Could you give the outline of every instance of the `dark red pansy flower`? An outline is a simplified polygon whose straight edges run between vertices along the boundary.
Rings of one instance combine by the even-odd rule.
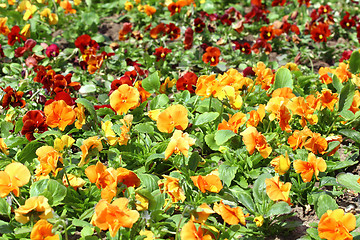
[[[178,27],[173,23],[170,23],[166,25],[165,31],[168,36],[170,40],[174,40],[180,37],[180,28]]]
[[[340,62],[344,62],[342,61],[346,60],[350,59],[350,57],[353,51],[351,50],[346,51],[346,49],[342,54],[342,56],[340,60],[338,61]]]
[[[46,120],[45,116],[43,112],[38,110],[31,110],[24,115],[22,120],[23,122],[23,126],[21,132],[21,134],[26,136],[26,138],[30,141],[34,140],[35,138],[32,133],[42,133],[48,130],[47,125],[45,121]]]
[[[216,66],[219,62],[219,58],[221,53],[219,49],[220,48],[214,47],[208,47],[202,57],[202,59],[204,63],[209,63],[210,61],[210,66]]]
[[[171,49],[165,48],[161,46],[157,48],[156,47],[154,54],[152,54],[156,56],[156,61],[164,60],[167,54],[171,53]]]
[[[192,72],[188,72],[185,74],[180,78],[178,80],[176,84],[177,89],[180,90],[187,90],[191,93],[195,93],[196,83],[197,85],[197,80],[198,78],[196,74]]]
[[[55,99],[51,99],[47,101],[46,101],[45,105],[49,105],[50,104],[54,101],[58,101],[61,100],[65,101],[67,105],[72,106],[74,106],[76,102],[75,103],[76,98],[72,98],[69,93],[68,93],[64,91],[59,91],[61,92],[57,92],[54,98]]]
[[[129,86],[133,86],[133,82],[131,80],[129,76],[122,76],[120,79],[116,79],[112,81],[111,85],[111,89],[109,93],[110,96],[112,92],[118,89],[121,85],[126,84]]]
[[[159,24],[155,27],[150,30],[150,34],[151,38],[156,39],[160,36],[163,36],[164,35],[166,31],[166,27],[164,23],[161,23]]]
[[[126,40],[126,35],[131,32],[132,28],[132,23],[128,22],[127,22],[123,24],[122,29],[120,29],[119,34],[119,40],[122,41]]]
[[[286,2],[286,0],[273,0],[271,6],[284,6]]]
[[[220,18],[221,23],[224,25],[226,24],[230,26],[235,20],[234,18],[229,15],[230,14],[224,13],[226,14],[223,14]]]
[[[331,30],[330,32],[328,24],[323,23],[319,23],[318,25],[312,28],[311,33],[311,38],[316,42],[327,42],[327,36],[328,38],[331,34]]]
[[[201,18],[196,18],[194,21],[195,32],[199,33],[203,32],[204,28],[205,28],[205,24]]]
[[[255,72],[253,71],[252,67],[246,67],[243,71],[243,75],[244,77],[251,76],[255,76]]]
[[[2,45],[0,43],[0,58],[4,58],[5,56],[5,55],[3,51]]]
[[[269,19],[267,18],[267,14],[271,11],[267,10],[266,10],[265,6],[261,5],[259,6],[253,5],[251,11],[245,15],[246,22],[248,23],[255,22],[253,21],[258,22],[261,20],[268,24],[269,23]]]
[[[55,57],[59,55],[59,47],[55,44],[51,44],[50,46],[46,48],[46,52],[45,52],[47,56],[47,57],[51,58],[49,57]]]
[[[25,52],[29,51],[27,52],[32,52],[33,47],[37,46],[36,45],[36,41],[32,39],[27,39],[25,42],[23,47],[19,47],[16,49],[15,50],[15,55],[13,56],[17,57],[20,57],[24,55],[25,53]]]
[[[129,58],[126,58],[125,60],[127,64],[127,66],[136,66],[134,65],[138,66],[140,66],[142,65],[136,62],[138,61],[133,61]]]
[[[209,45],[206,43],[202,43],[200,46],[203,51],[207,51],[205,50],[211,45]]]
[[[184,37],[184,49],[188,50],[189,49],[192,47],[193,43],[193,32],[194,32],[191,27],[189,27],[185,30]]]
[[[346,13],[343,18],[340,22],[341,27],[345,29],[349,29],[355,26],[356,24],[354,18],[350,18],[350,16],[349,12],[346,12]]]
[[[261,38],[260,38],[256,40],[255,44],[253,44],[252,49],[253,52],[257,54],[259,53],[261,48],[263,48],[266,54],[268,54],[272,51],[272,47],[270,43],[266,41]]]
[[[98,43],[94,40],[92,40],[90,36],[86,34],[79,36],[75,41],[75,46],[79,49],[82,54],[84,54],[85,50],[89,48],[91,48],[98,49],[99,47]]]
[[[15,25],[16,26],[13,26],[9,34],[8,35],[8,45],[12,46],[16,43],[15,42],[21,43],[21,39],[22,41],[26,41],[26,37],[20,34],[20,30],[19,26]]]
[[[269,25],[271,26],[264,26],[260,28],[261,34],[260,32],[260,36],[263,40],[268,41],[272,40],[274,37],[279,35],[283,32],[282,31],[281,29],[275,29],[274,30],[273,25]]]
[[[14,89],[9,86],[5,88],[6,89],[1,88],[5,93],[5,94],[2,99],[1,103],[2,107],[6,110],[9,109],[9,106],[15,107],[19,107],[18,106],[22,108],[24,107],[26,103],[22,98],[24,94],[22,91],[14,91]]]
[[[232,42],[236,45],[235,46],[234,50],[239,50],[243,53],[247,54],[251,54],[251,47],[249,43],[247,42],[241,43],[234,41]]]
[[[171,14],[170,16],[172,16],[176,13],[180,13],[181,9],[181,5],[177,2],[173,2],[168,5],[168,10],[169,10]]]
[[[324,14],[329,15],[332,11],[331,7],[328,5],[321,5],[318,10],[319,15],[320,15]]]
[[[310,7],[311,3],[310,4],[310,0],[297,0],[299,4],[299,6],[300,6],[304,4],[307,6],[305,7]]]

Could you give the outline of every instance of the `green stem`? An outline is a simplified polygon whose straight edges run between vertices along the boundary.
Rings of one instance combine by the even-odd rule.
[[[180,225],[184,216],[185,212],[185,210],[186,210],[188,206],[185,206],[181,217],[178,224],[175,237],[175,240],[178,240],[179,231],[180,229]]]
[[[12,192],[10,194],[13,201],[14,199],[14,201],[18,206],[19,208],[21,205],[16,199]]]
[[[211,94],[209,101],[209,112],[211,112],[212,99],[213,97]]]

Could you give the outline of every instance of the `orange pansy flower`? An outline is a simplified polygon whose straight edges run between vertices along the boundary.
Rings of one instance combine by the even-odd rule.
[[[351,111],[355,114],[356,112],[360,110],[359,108],[360,106],[360,92],[357,90],[356,90],[354,95],[352,104],[349,109]]]
[[[213,208],[215,212],[219,214],[223,219],[224,221],[230,225],[242,224],[244,226],[246,225],[245,218],[246,217],[240,207],[231,208],[229,205],[225,205],[221,199],[220,203],[215,203]]]
[[[23,186],[29,182],[31,176],[30,172],[27,167],[22,164],[17,162],[12,162],[14,163],[11,163],[5,167],[4,171],[0,171],[0,197],[3,198],[7,196],[10,192],[11,192],[15,193],[13,194],[18,197],[20,192],[19,187]]]
[[[90,222],[95,226],[99,227],[102,230],[107,230],[109,229],[111,237],[115,237],[120,227],[131,228],[135,222],[139,219],[139,213],[135,210],[131,210],[127,207],[129,202],[128,198],[119,198],[110,203],[103,199],[98,202],[98,203],[95,207],[95,212]]]
[[[195,186],[199,188],[201,192],[205,193],[206,191],[218,193],[223,187],[223,186],[220,179],[218,175],[218,171],[216,170],[205,176],[200,176],[202,175],[196,176],[192,176],[191,178]]]
[[[326,163],[323,158],[319,157],[318,159],[313,153],[309,153],[307,162],[300,160],[296,160],[293,162],[293,166],[295,170],[296,173],[300,173],[302,178],[304,182],[310,182],[313,176],[314,174],[316,178],[319,181],[318,176],[319,172],[325,172],[325,171],[327,167]]]
[[[219,48],[215,47],[207,47],[206,50],[207,51],[203,54],[202,59],[204,63],[209,63],[210,61],[210,66],[216,66],[219,62],[219,58],[221,54]]]
[[[248,127],[247,129],[240,134],[241,135],[243,136],[243,141],[246,147],[246,148],[250,155],[254,153],[255,149],[258,150],[263,158],[267,158],[270,154],[272,152],[272,148],[270,146],[267,142],[265,137],[260,133],[259,133],[255,127]]]
[[[311,133],[309,136],[309,137],[304,144],[305,149],[306,149],[313,152],[315,154],[323,154],[325,153],[328,146],[328,144],[325,138],[321,137],[321,134],[317,133]]]
[[[289,170],[290,166],[290,160],[288,156],[288,154],[286,151],[285,157],[282,155],[279,156],[275,158],[270,162],[271,166],[273,166],[275,168],[275,172],[279,174],[279,175],[283,175]]]
[[[333,82],[332,78],[329,75],[329,73],[332,74],[335,72],[334,70],[329,68],[330,67],[320,67],[319,71],[320,79],[322,83],[329,84]]]
[[[62,167],[59,168],[58,166],[62,166],[63,161],[61,153],[60,153],[50,146],[42,146],[36,150],[36,154],[40,163],[40,165],[38,168],[36,176],[47,176],[51,171],[55,177],[62,168]]]
[[[188,157],[188,151],[190,147],[190,146],[194,145],[196,140],[190,137],[189,137],[188,133],[184,133],[180,130],[175,130],[165,151],[165,160],[167,160],[173,153],[178,154],[181,152],[185,157]]]
[[[10,32],[10,30],[6,24],[8,18],[6,17],[4,18],[0,18],[0,34],[3,34],[1,35],[7,36]]]
[[[342,83],[346,82],[353,77],[350,71],[348,71],[350,65],[343,62],[341,62],[337,68],[335,70],[335,74]]]
[[[193,222],[200,223],[202,224],[206,222],[207,218],[212,214],[215,213],[205,202],[198,207],[197,208],[191,215],[191,219]]]
[[[68,187],[69,185],[75,189],[76,191],[78,187],[83,187],[86,183],[83,179],[72,174],[68,174],[66,175],[64,174],[62,181],[65,186]],[[67,179],[66,177],[67,175]]]
[[[52,233],[53,225],[46,220],[42,219],[36,222],[36,223],[33,227],[30,235],[30,239],[33,240],[60,240],[59,235],[54,235],[56,234]]]
[[[216,75],[203,75],[199,77],[196,84],[196,89],[195,91],[196,95],[204,97],[203,99],[206,98],[210,97],[210,96],[215,94],[220,85],[220,82],[216,80]]]
[[[61,1],[60,3],[60,7],[61,7],[65,10],[65,14],[71,13],[69,14],[75,14],[76,12],[76,10],[72,8],[72,6],[70,2],[66,0],[67,1]]]
[[[110,104],[112,108],[116,111],[118,115],[121,115],[138,106],[139,102],[140,96],[138,89],[134,87],[132,87],[126,84],[122,84],[121,86],[110,95]]]
[[[301,148],[303,147],[305,143],[307,138],[312,135],[312,132],[306,125],[303,130],[299,131],[300,130],[295,130],[292,135],[288,138],[288,142],[290,146],[293,150],[296,150],[297,148]]]
[[[94,137],[90,137],[85,140],[80,148],[82,152],[81,159],[81,160],[78,165],[80,167],[87,163],[89,160],[89,154],[91,154],[93,152],[90,150],[94,150],[96,151],[96,153],[101,151],[103,148],[103,146],[101,142],[101,138],[100,138],[97,136],[92,136]],[[92,152],[88,152],[90,151]]]
[[[164,180],[160,180],[158,183],[159,187],[161,192],[166,192],[171,198],[172,202],[176,202],[181,201],[183,202],[186,198],[184,191],[180,186],[179,183],[179,179],[177,178],[172,177],[164,175],[162,176],[166,179]]]
[[[290,99],[294,97],[296,97],[294,93],[293,95],[292,89],[288,87],[283,87],[285,88],[279,88],[273,91],[272,96],[271,94],[272,98],[277,97],[282,97],[286,99]]]
[[[250,126],[257,127],[260,121],[261,123],[262,121],[265,116],[265,105],[261,104],[260,104],[257,110],[252,110],[249,114],[250,116],[248,120],[246,126],[248,127]]]
[[[287,99],[283,97],[274,97],[269,100],[269,101],[266,107],[266,110],[271,113],[269,117],[270,121],[272,121],[276,118],[279,122],[279,123],[281,130],[288,132],[291,132],[291,128],[289,124],[289,122],[291,118],[291,114],[289,110],[286,106],[288,99]]]
[[[162,112],[158,115],[157,122],[157,126],[160,132],[162,132],[171,133],[174,129],[175,128],[180,130],[184,130],[187,128],[188,124],[188,113],[186,108],[182,105],[178,104],[179,105],[173,105],[167,108]]]
[[[318,122],[318,117],[314,113],[317,108],[318,99],[317,99],[312,95],[308,95],[310,96],[307,96],[306,100],[302,97],[296,97],[292,98],[290,102],[286,105],[291,111],[293,114],[301,116],[300,123],[304,128],[307,120],[312,126]]]
[[[291,201],[289,195],[292,184],[289,182],[285,183],[285,184],[279,180],[279,176],[274,176],[276,177],[270,178],[265,180],[266,186],[266,192],[269,197],[272,201],[284,201],[288,203],[289,205],[293,205],[289,202]]]
[[[46,118],[46,123],[49,127],[53,128],[58,127],[60,131],[64,131],[66,126],[71,125],[75,120],[76,115],[74,110],[69,106],[68,106],[64,100],[60,100],[58,101],[54,101],[50,104],[45,106],[44,111]]]
[[[334,106],[338,101],[338,94],[336,93],[331,93],[333,92],[329,89],[323,89],[321,95],[318,97],[320,101],[321,105],[321,110],[325,108],[327,108],[331,110],[332,111],[334,110]]]
[[[228,121],[224,120],[218,125],[218,130],[230,130],[234,132],[234,133],[238,133],[238,130],[242,124],[243,125],[246,121],[246,116],[244,113],[238,112],[232,116],[229,113],[229,119]]]
[[[189,222],[184,225],[180,233],[181,240],[209,240],[214,239],[210,236],[212,235],[204,235],[204,231],[200,225],[198,229],[196,229],[196,227],[193,221],[191,219]]]
[[[337,209],[335,210],[329,210],[323,214],[320,220],[318,225],[318,229],[319,237],[323,239],[333,240],[352,240],[353,236],[349,233],[356,228],[356,220],[355,216],[351,213],[347,213],[345,214],[343,209]]]
[[[53,210],[49,204],[48,205],[48,200],[46,197],[42,196],[36,196],[30,198],[26,200],[24,205],[20,206],[19,208],[15,210],[15,220],[23,224],[27,223],[31,220],[35,220],[37,218],[44,219],[48,219],[53,217]]]
[[[149,16],[152,17],[152,15],[156,12],[156,8],[148,5],[145,5],[144,8],[145,13]]]
[[[261,88],[265,90],[267,90],[271,87],[270,86],[274,81],[274,76],[273,72],[270,68],[266,68],[266,65],[262,62],[258,62],[256,67],[253,67],[253,71],[254,71],[257,77],[255,80],[255,84],[257,85],[261,85]]]
[[[75,122],[75,126],[77,129],[81,129],[82,127],[85,123],[86,118],[85,113],[85,107],[81,104],[77,103],[77,107],[74,110],[76,114],[76,117],[77,121]]]
[[[123,119],[122,119],[119,121],[123,124],[120,128],[121,132],[119,139],[118,137],[118,140],[119,145],[127,145],[127,144],[130,139],[130,134],[129,134],[133,119],[133,115],[129,114],[126,114]]]

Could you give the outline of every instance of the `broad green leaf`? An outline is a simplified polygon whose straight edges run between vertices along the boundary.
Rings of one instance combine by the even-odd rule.
[[[311,239],[320,240],[322,239],[318,236],[318,232],[317,228],[309,228],[305,231],[310,235]]]
[[[346,120],[353,120],[355,118],[355,114],[349,110],[344,109],[340,112],[339,113],[340,117],[341,116]]]
[[[18,161],[23,163],[27,161],[30,162],[35,158],[37,157],[36,152],[37,149],[43,145],[43,144],[34,140],[26,145],[16,156],[17,161]]]
[[[145,187],[145,188],[151,192],[157,189],[158,189],[158,185],[159,177],[155,176],[157,175],[147,174],[138,174],[138,176],[141,181],[141,185]]]
[[[230,186],[232,181],[235,177],[236,173],[238,169],[238,167],[236,166],[230,166],[224,163],[219,167],[219,176],[222,181],[229,187]]]
[[[10,134],[11,132],[9,131],[13,130],[14,126],[13,124],[7,121],[3,121],[2,123],[1,121],[0,127],[1,131],[0,132],[0,136],[3,138],[7,138]]]
[[[140,133],[146,133],[150,134],[154,132],[154,127],[149,123],[141,123],[137,124],[134,128],[134,130]]]
[[[343,89],[343,85],[335,74],[332,75],[332,81],[333,79],[332,84],[335,89],[336,89],[337,93],[341,93],[342,89]]]
[[[289,69],[285,68],[281,68],[279,69],[278,69],[275,75],[274,89],[282,88],[287,87],[293,89],[293,82],[292,75]]]
[[[262,204],[269,199],[266,192],[266,187],[265,180],[268,178],[272,178],[272,175],[268,173],[263,173],[265,174],[260,175],[256,180],[253,187],[253,193],[254,199],[256,203]]]
[[[22,70],[22,65],[17,63],[11,63],[10,66],[10,68],[14,74],[15,73],[20,74]]]
[[[285,202],[281,201],[277,203],[276,203],[270,207],[270,208],[266,214],[266,217],[269,217],[277,215],[288,214],[291,212],[291,207]]]
[[[39,196],[44,196],[48,198],[50,206],[55,206],[61,204],[61,202],[65,197],[67,192],[66,187],[57,181],[52,179],[43,179],[32,184],[32,185],[30,189],[30,197]]]
[[[215,134],[214,140],[215,139],[217,145],[219,145],[219,146],[224,144],[225,143],[231,138],[237,135],[233,131],[229,130],[218,130]]]
[[[356,181],[360,178],[359,175],[354,175],[351,173],[339,173],[336,178],[339,184],[340,184],[349,189],[357,192],[360,193],[360,184]]]
[[[350,70],[353,74],[356,74],[360,69],[360,54],[358,50],[355,50],[351,55],[349,60],[349,64]]]
[[[47,136],[55,135],[53,136],[57,137],[61,137],[62,136],[61,132],[54,130],[48,130],[50,131],[46,131],[40,134],[36,133],[34,133],[34,137],[37,139],[41,139],[46,137]]]
[[[351,106],[353,101],[353,99],[355,92],[355,86],[349,81],[342,89],[340,94],[339,103],[339,107],[338,112],[340,112],[344,110],[348,110]]]
[[[85,84],[87,85],[83,85],[79,90],[79,93],[82,95],[88,95],[92,93],[96,92],[97,89],[95,85],[93,84]]]
[[[209,134],[205,136],[205,141],[209,148],[215,151],[218,151],[220,146],[216,143],[215,138],[215,134],[211,133],[213,134]]]
[[[203,124],[211,122],[218,118],[219,114],[218,112],[206,112],[201,114],[195,119],[194,124],[194,125],[198,126]]]
[[[169,100],[168,96],[164,94],[161,94],[155,97],[155,98],[151,100],[150,105],[150,109],[152,110],[161,108],[165,106],[169,101]]]
[[[0,234],[4,234],[11,233],[13,230],[12,226],[7,222],[0,220]]]
[[[160,82],[158,74],[158,72],[154,72],[142,81],[142,87],[147,91],[151,93],[157,92],[159,90],[160,86]]]
[[[342,129],[338,132],[341,134],[347,137],[352,139],[353,140],[358,144],[360,144],[360,132],[359,132],[355,130],[349,129]]]
[[[199,163],[202,160],[198,152],[193,152],[190,157],[189,159],[188,166],[190,170],[195,171]]]
[[[254,202],[250,194],[251,193],[249,193],[242,189],[238,186],[234,186],[234,187],[230,189],[230,190],[236,199],[247,208],[247,210],[253,214],[257,213],[256,212],[256,207]]]
[[[85,227],[90,226],[90,227],[92,226],[89,222],[78,219],[73,219],[72,222],[73,225],[79,227]]]
[[[333,210],[338,209],[338,206],[335,200],[330,196],[326,194],[324,194],[320,196],[315,204],[315,210],[317,217],[318,215],[319,220],[323,214],[328,210]]]
[[[334,142],[330,142],[328,145],[327,153],[329,153],[341,144],[340,143],[339,141],[332,141]]]
[[[3,215],[10,216],[10,212],[11,208],[7,201],[6,202],[5,198],[0,198],[0,215]]]

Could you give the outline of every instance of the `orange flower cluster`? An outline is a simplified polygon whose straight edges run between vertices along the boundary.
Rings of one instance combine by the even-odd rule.
[[[116,111],[118,115],[121,115],[127,112],[131,109],[132,109],[136,108],[139,104],[140,95],[138,89],[134,87],[132,87],[126,84],[122,84],[121,86],[111,93],[110,98],[110,104],[112,108]]]
[[[91,222],[94,226],[98,227],[102,230],[107,230],[109,229],[111,237],[115,237],[120,227],[131,228],[135,222],[139,219],[140,215],[136,210],[132,210],[128,208],[129,199],[123,198],[119,198],[114,200],[111,204],[102,198],[95,207],[95,212],[91,220]]]
[[[189,137],[188,133],[184,133],[180,130],[175,130],[165,151],[165,160],[167,160],[173,153],[178,154],[181,152],[185,157],[188,157],[188,153],[190,146],[194,145],[196,140],[190,137]]]
[[[170,196],[173,203],[175,203],[179,201],[181,201],[183,202],[186,198],[184,191],[179,184],[179,179],[177,178],[172,177],[164,175],[162,176],[166,179],[164,180],[159,180],[158,185],[162,193],[165,192]]]
[[[53,210],[49,204],[48,205],[48,200],[46,197],[42,196],[36,196],[30,198],[26,200],[24,205],[20,206],[19,208],[15,210],[15,220],[23,224],[27,223],[31,220],[46,219],[52,218],[53,216]]]
[[[20,163],[16,162],[12,163],[11,163],[5,167],[4,171],[0,171],[0,197],[3,198],[7,196],[10,192],[11,192],[15,193],[13,194],[18,197],[20,193],[19,187],[23,186],[29,182],[31,176],[30,172],[27,167]]]
[[[70,125],[75,122],[76,114],[76,113],[73,108],[68,105],[64,100],[60,100],[58,101],[54,101],[50,104],[45,106],[44,111],[46,118],[46,123],[49,127],[54,128],[58,127],[60,131],[64,131],[66,126]]]
[[[324,154],[328,146],[328,144],[325,138],[321,137],[321,134],[312,132],[310,129],[305,126],[304,130],[298,131],[300,130],[295,130],[292,135],[288,138],[288,142],[290,146],[293,150],[304,147],[315,154]]]
[[[56,235],[52,232],[53,228],[53,225],[46,220],[44,219],[40,219],[40,220],[36,222],[36,223],[33,227],[30,235],[30,239],[33,240],[58,240],[60,239],[59,235],[56,234]]]
[[[109,202],[117,195],[118,188],[122,183],[127,187],[140,187],[140,180],[135,173],[131,171],[124,168],[118,168],[116,169],[112,168],[108,168],[99,161],[96,165],[92,165],[86,168],[85,171],[86,176],[88,177],[91,183],[95,183],[98,188],[102,188],[101,194],[101,198]]]
[[[221,199],[220,203],[215,203],[213,208],[215,212],[219,214],[223,219],[224,221],[230,225],[236,225],[240,223],[241,225],[245,226],[246,224],[245,217],[249,216],[247,215],[245,215],[240,207],[237,207],[233,208],[228,205],[225,205]]]
[[[275,76],[273,72],[270,68],[266,68],[266,65],[262,62],[258,62],[256,67],[253,67],[253,71],[254,71],[256,75],[255,84],[257,85],[261,85],[261,88],[267,91],[274,82],[274,80]]]
[[[62,170],[63,161],[62,156],[62,154],[50,146],[42,146],[36,150],[36,154],[40,163],[40,164],[36,169],[36,176],[38,179],[43,178],[48,176],[51,171],[55,177],[56,176],[58,172]]]
[[[336,93],[332,93],[332,91],[328,89],[323,89],[321,94],[317,94],[319,95],[318,97],[319,101],[321,104],[321,110],[325,108],[327,108],[331,110],[332,111],[334,110],[334,106],[338,101],[338,94]]]
[[[191,178],[195,186],[199,188],[202,193],[204,193],[207,191],[217,193],[219,193],[223,187],[223,186],[219,177],[219,174],[217,170],[216,170],[205,176],[200,176],[202,175],[196,176],[192,176]]]
[[[318,109],[318,105],[319,99],[315,98],[315,96],[313,95],[308,95],[305,100],[303,97],[293,97],[289,103],[288,102],[287,106],[295,116],[296,114],[302,118],[299,121],[302,127],[305,127],[307,121],[312,125],[316,124],[318,121],[318,116],[313,113]]]
[[[255,127],[249,126],[246,130],[239,134],[243,136],[243,141],[246,147],[246,148],[250,155],[254,153],[255,149],[260,152],[260,153],[263,158],[267,158],[270,154],[272,152],[272,148],[270,146],[267,142],[265,137],[260,133],[259,133]]]
[[[318,177],[319,172],[323,172],[325,171],[327,167],[326,163],[323,158],[319,157],[318,159],[313,153],[309,153],[307,162],[300,160],[295,160],[293,164],[296,173],[300,173],[302,178],[304,182],[310,182],[312,179],[313,175],[315,175],[316,179],[319,180]]]
[[[332,69],[328,67],[322,67],[319,69],[320,81],[321,79],[322,83],[329,84],[333,82],[332,75],[334,74],[342,83],[346,82],[350,79],[352,78],[352,74],[349,70],[349,64],[347,64],[343,62],[341,62],[337,68],[333,69]],[[328,74],[330,73],[331,75]]]
[[[156,117],[153,119],[156,119],[157,123],[157,128],[158,128],[160,132],[170,133],[173,132],[174,128],[175,128],[179,130],[185,130],[188,126],[188,113],[186,108],[182,105],[178,104],[179,105],[174,105],[170,106],[163,111]]]
[[[243,125],[246,121],[246,116],[244,113],[238,112],[231,116],[229,113],[229,120],[227,121],[223,119],[221,123],[218,126],[218,130],[230,130],[234,132],[234,133],[238,133],[238,130],[242,124]]]
[[[193,221],[191,220],[185,224],[182,228],[180,235],[181,240],[209,240],[213,239],[211,235],[210,234],[206,234],[208,230],[203,230],[201,224],[197,229]]]
[[[289,122],[291,118],[291,114],[286,104],[290,101],[286,98],[282,97],[275,97],[273,96],[268,102],[266,107],[266,111],[270,112],[269,120],[272,121],[276,118],[279,122],[279,123],[281,130],[288,132],[291,132],[291,126],[290,128]]]
[[[318,225],[318,229],[319,237],[323,239],[333,240],[334,239],[348,240],[352,240],[353,236],[349,233],[356,228],[356,220],[355,216],[351,213],[347,213],[345,214],[343,209],[337,209],[335,210],[329,210],[323,214]]]
[[[266,192],[270,199],[274,201],[282,201],[286,202],[290,205],[292,205],[290,201],[291,201],[290,196],[289,198],[290,191],[292,184],[289,182],[285,183],[285,184],[279,180],[279,176],[275,176],[275,177],[268,179],[265,180],[266,186]]]

